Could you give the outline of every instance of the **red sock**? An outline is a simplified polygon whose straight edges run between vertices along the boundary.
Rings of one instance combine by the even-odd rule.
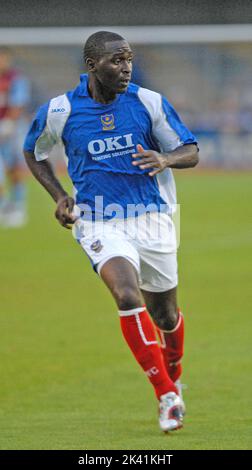
[[[165,367],[161,351],[156,339],[154,326],[145,308],[143,307],[125,311],[119,311],[121,326],[124,337],[128,344],[137,361],[143,369],[153,386],[158,399],[164,394],[170,391],[178,392],[174,384],[169,377]]]
[[[176,326],[173,330],[167,331],[161,330],[157,327],[156,327],[159,335],[161,344],[160,345],[167,371],[169,376],[174,383],[180,376],[182,372],[182,368],[181,361],[183,356],[184,348],[184,319],[182,313],[178,309],[178,322]]]

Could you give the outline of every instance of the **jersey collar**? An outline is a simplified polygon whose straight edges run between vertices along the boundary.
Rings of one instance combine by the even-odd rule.
[[[108,104],[104,104],[96,102],[96,101],[91,98],[88,89],[88,74],[81,74],[80,77],[80,83],[78,87],[77,88],[77,92],[78,96],[87,97],[89,97],[96,106],[103,107],[107,108],[107,107],[112,105],[118,101],[121,97],[123,95],[119,94],[118,93],[115,99],[112,103]]]
[[[81,96],[89,96],[88,87],[88,75],[86,74],[81,74],[80,77],[80,84],[78,88],[78,95]]]

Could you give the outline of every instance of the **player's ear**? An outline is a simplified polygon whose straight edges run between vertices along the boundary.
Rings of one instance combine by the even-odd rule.
[[[96,64],[95,60],[91,58],[87,58],[86,61],[86,65],[89,73],[90,72],[95,72],[96,70]]]

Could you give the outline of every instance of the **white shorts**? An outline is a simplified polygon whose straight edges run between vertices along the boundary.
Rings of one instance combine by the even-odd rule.
[[[114,257],[122,257],[126,259],[134,266],[138,273],[139,277],[139,284],[141,289],[153,292],[163,292],[171,289],[177,286],[178,281],[177,268],[177,246],[175,229],[173,221],[168,214],[155,212],[152,212],[135,218],[121,219],[113,219],[106,221],[99,221],[93,222],[80,219],[75,223],[74,232],[74,236],[78,241],[89,258],[95,270],[100,274],[101,269],[108,260]]]

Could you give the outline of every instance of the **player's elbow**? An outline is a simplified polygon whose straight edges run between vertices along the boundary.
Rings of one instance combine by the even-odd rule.
[[[194,167],[199,163],[199,157],[198,153],[194,155],[192,159],[192,163],[191,166]]]
[[[195,167],[199,162],[199,150],[198,146],[194,145],[194,147],[191,157],[191,167]]]

